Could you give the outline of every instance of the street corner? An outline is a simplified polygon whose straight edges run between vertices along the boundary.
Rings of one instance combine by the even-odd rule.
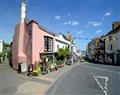
[[[28,81],[24,83],[17,87],[17,89],[16,93],[18,93],[30,95],[43,95],[47,89],[48,89],[49,85],[44,84],[32,81]]]
[[[52,82],[56,80],[53,78],[41,75],[37,76],[34,77],[34,78],[47,81]]]

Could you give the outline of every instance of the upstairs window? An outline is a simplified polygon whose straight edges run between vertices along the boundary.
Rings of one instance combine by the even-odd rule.
[[[44,39],[44,51],[47,52],[52,52],[53,50],[53,38],[45,36]]]

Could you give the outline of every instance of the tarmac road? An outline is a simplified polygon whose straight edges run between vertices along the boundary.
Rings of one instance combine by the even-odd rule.
[[[49,89],[46,94],[47,95],[120,95],[120,67],[116,66],[111,66],[98,64],[94,64],[86,62],[81,62],[83,63],[78,64],[69,71],[61,76]]]

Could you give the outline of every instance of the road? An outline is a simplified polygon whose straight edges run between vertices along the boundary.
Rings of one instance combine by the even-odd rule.
[[[23,78],[23,75],[20,75],[14,70],[8,66],[8,63],[2,63],[4,64],[0,64],[0,95],[13,95],[13,93],[15,93],[17,89],[17,86],[21,85],[22,83],[26,82],[26,79]]]
[[[41,74],[38,76],[30,76],[28,77],[26,73],[22,74],[18,74],[17,71],[16,71],[11,68],[10,67],[8,63],[9,62],[5,62],[1,64],[0,65],[0,95],[44,95],[44,94],[51,84],[55,82],[53,81],[57,81],[55,80],[62,75],[73,67],[74,67],[74,65],[70,66],[65,66],[64,68],[58,69],[59,70],[53,72],[49,72],[49,73],[45,75],[41,75]]]
[[[120,67],[114,66],[102,65],[98,64],[94,64],[86,62],[84,62],[82,63],[76,64],[73,68],[66,73],[61,76],[49,89],[46,93],[46,95],[120,95]]]

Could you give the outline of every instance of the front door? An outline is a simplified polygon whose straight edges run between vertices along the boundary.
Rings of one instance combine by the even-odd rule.
[[[117,57],[116,60],[118,61],[116,61],[118,66],[119,64],[120,66],[120,55],[118,54],[115,56]]]

